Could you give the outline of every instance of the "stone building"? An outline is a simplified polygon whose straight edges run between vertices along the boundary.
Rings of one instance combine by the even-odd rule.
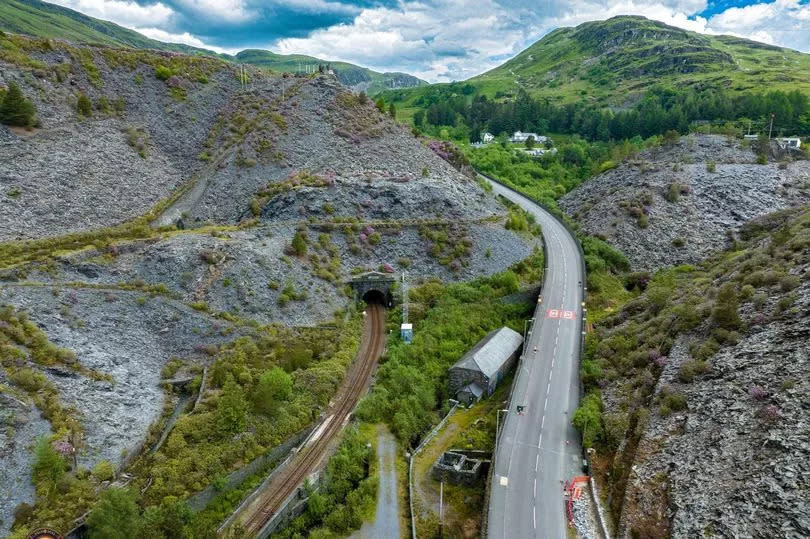
[[[480,341],[456,363],[449,370],[449,384],[450,394],[460,401],[469,404],[476,401],[483,395],[491,395],[497,386],[512,366],[519,355],[523,339],[519,333],[507,327],[503,327],[488,334]]]
[[[445,481],[453,484],[471,486],[477,483],[487,474],[491,461],[491,453],[486,451],[451,449],[439,456],[431,469],[431,477],[437,481]]]

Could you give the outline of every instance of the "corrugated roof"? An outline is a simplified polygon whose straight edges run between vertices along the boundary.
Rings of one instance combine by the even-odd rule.
[[[519,333],[507,327],[503,327],[488,334],[480,341],[453,366],[482,372],[486,377],[492,377],[509,357],[522,345],[523,338]]]

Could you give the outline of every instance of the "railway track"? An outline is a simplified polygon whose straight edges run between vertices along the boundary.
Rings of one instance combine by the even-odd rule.
[[[383,305],[369,304],[366,309],[366,318],[363,337],[357,358],[349,370],[338,393],[338,401],[323,424],[316,429],[313,439],[289,464],[246,511],[246,515],[241,519],[241,525],[248,536],[255,537],[277,512],[282,504],[309,475],[315,471],[326,456],[333,441],[340,433],[346,421],[368,386],[371,376],[384,347],[385,311]]]

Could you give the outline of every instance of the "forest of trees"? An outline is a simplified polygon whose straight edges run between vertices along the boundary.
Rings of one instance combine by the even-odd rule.
[[[753,130],[767,129],[772,113],[774,121],[774,134],[795,135],[810,135],[810,103],[808,96],[798,91],[772,91],[768,93],[731,95],[719,89],[695,90],[677,90],[659,87],[651,88],[635,107],[617,111],[581,102],[562,105],[555,104],[544,98],[533,98],[524,91],[519,92],[512,101],[497,101],[475,93],[475,88],[469,84],[440,87],[419,97],[415,104],[421,108],[414,115],[414,125],[419,128],[434,126],[466,127],[471,141],[475,142],[483,131],[499,134],[519,130],[545,133],[578,134],[589,140],[605,141],[627,139],[637,136],[645,138],[672,130],[685,134],[696,124],[735,122],[742,127],[752,125]]]

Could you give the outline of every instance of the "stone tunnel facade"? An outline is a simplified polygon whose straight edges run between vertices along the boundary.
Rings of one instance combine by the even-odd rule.
[[[387,307],[392,307],[394,303],[394,297],[393,290],[396,279],[393,274],[372,271],[358,275],[349,280],[348,283],[354,291],[356,300],[361,301],[381,303]]]

